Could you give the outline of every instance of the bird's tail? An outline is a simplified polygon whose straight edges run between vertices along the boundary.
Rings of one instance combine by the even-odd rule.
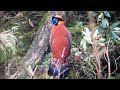
[[[62,64],[60,64],[56,65],[56,63],[52,63],[51,61],[51,65],[50,63],[48,73],[49,76],[58,77],[61,79],[66,77],[68,75],[69,69],[69,64],[68,63]]]

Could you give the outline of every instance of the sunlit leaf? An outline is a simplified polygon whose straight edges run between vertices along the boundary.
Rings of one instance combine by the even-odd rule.
[[[86,42],[84,38],[83,38],[80,43],[80,46],[83,46],[83,43]]]
[[[104,41],[107,39],[105,39],[101,37],[100,39],[99,37],[99,41],[98,39],[97,44],[101,45],[102,46],[106,45],[105,44]]]
[[[104,44],[106,43],[99,42],[98,44],[102,46],[106,45]]]
[[[111,17],[108,11],[104,11],[105,16],[110,17]]]
[[[13,26],[12,29],[13,30],[15,31],[19,29],[19,26]]]
[[[107,28],[109,25],[109,23],[107,19],[102,19],[102,24],[103,28]]]
[[[79,51],[75,53],[75,56],[80,56],[82,52],[79,52]]]
[[[86,50],[87,46],[86,47],[86,42],[84,42],[83,45],[84,50]]]
[[[100,42],[104,42],[106,39],[102,38],[99,39]]]
[[[103,17],[103,13],[101,13],[98,17],[97,21],[101,21],[102,17]]]
[[[77,50],[78,52],[78,48],[72,48],[72,51],[76,52]]]
[[[87,37],[84,38],[89,44],[93,44],[93,41],[92,43],[91,38],[85,38]]]
[[[93,39],[94,38],[98,35],[98,32],[99,34],[98,29],[96,29],[93,35]]]
[[[84,40],[85,40],[89,43],[92,44],[91,37],[91,31],[86,27],[84,27],[84,31],[82,31],[83,36]]]
[[[87,47],[86,44],[86,40],[84,39],[82,39],[80,44],[84,49],[85,51]]]
[[[33,28],[34,26],[33,22],[29,19],[29,23]]]
[[[91,34],[90,30],[86,27],[84,27],[84,31],[82,31],[82,34],[89,37],[91,36]]]
[[[20,11],[16,16],[17,17],[19,17],[23,15]]]
[[[120,27],[115,27],[114,30],[120,30]]]
[[[120,27],[116,27],[112,29],[115,33],[120,34]]]
[[[85,61],[89,61],[90,59],[90,57],[87,57],[83,60]]]
[[[82,39],[80,43],[80,46],[82,46],[85,41],[85,39]]]
[[[115,32],[111,31],[110,36],[112,39],[116,39],[120,40],[120,37],[118,35],[117,36]]]

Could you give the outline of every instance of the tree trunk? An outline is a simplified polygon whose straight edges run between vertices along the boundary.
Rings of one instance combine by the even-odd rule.
[[[20,64],[18,68],[17,69],[16,73],[10,77],[6,77],[8,78],[12,79],[10,78],[24,79],[31,78],[32,75],[31,75],[34,70],[33,70],[36,64],[41,60],[45,53],[45,51],[47,51],[49,44],[49,38],[52,25],[51,22],[51,18],[54,14],[58,14],[63,16],[64,14],[65,16],[65,12],[63,11],[48,11],[47,16],[45,20],[48,20],[44,22],[44,25],[42,29],[40,30],[38,30],[37,34],[32,43],[28,51],[25,56],[24,56],[20,62]]]

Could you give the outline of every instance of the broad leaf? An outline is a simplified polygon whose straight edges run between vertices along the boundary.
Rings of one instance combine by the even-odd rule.
[[[103,28],[107,28],[109,25],[109,23],[107,19],[102,19],[102,24]]]
[[[13,30],[15,31],[19,29],[19,26],[13,26],[12,29]]]
[[[106,40],[104,38],[100,38],[99,40],[100,42],[104,42]]]
[[[115,32],[111,31],[110,36],[112,39],[116,39],[120,40],[120,37],[118,35],[117,36]]]
[[[110,17],[111,17],[108,11],[104,11],[105,16]]]
[[[73,52],[77,52],[78,50],[78,48],[73,48],[71,49]]]
[[[120,24],[120,20],[119,22],[114,23],[110,26],[113,28],[114,28]]]
[[[103,13],[101,13],[98,17],[97,21],[101,21],[102,17],[103,17]]]
[[[84,31],[82,31],[83,36],[86,41],[91,44],[92,44],[91,37],[91,31],[86,27],[84,27]]]
[[[80,44],[84,49],[85,51],[86,49],[86,40],[83,38],[80,43]]]
[[[29,19],[29,23],[33,28],[34,26],[33,22]]]
[[[101,27],[99,26],[97,26],[98,33],[99,35],[102,31]]]
[[[75,53],[75,56],[80,56],[82,52],[79,52],[79,51]]]
[[[104,46],[105,44],[106,43],[98,42],[99,45]]]
[[[95,39],[98,34],[99,33],[97,27],[93,35],[93,39],[94,37]]]
[[[114,30],[118,30],[116,31],[120,30],[120,27],[115,27]]]

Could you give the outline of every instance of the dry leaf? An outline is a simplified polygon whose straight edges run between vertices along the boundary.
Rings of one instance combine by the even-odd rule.
[[[22,16],[23,15],[20,11],[16,16],[17,17]]]
[[[33,23],[29,18],[29,24],[33,27],[34,27]]]
[[[20,11],[14,18],[14,19],[18,19],[18,18],[23,16],[23,15]]]

